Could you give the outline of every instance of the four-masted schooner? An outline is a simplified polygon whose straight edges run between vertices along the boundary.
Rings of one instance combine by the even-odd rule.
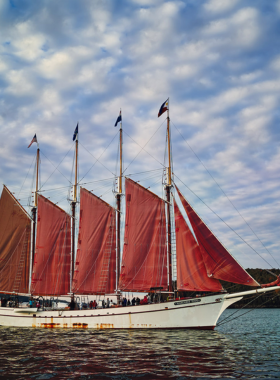
[[[120,113],[115,126],[120,122],[120,168],[115,208],[84,188],[80,187],[80,206],[77,242],[75,240],[77,191],[78,133],[78,124],[72,137],[75,142],[75,181],[71,203],[72,211],[71,216],[38,192],[39,151],[37,145],[37,177],[32,218],[25,210],[8,189],[4,186],[0,202],[0,292],[8,294],[28,294],[32,296],[97,295],[117,294],[118,300],[122,292],[167,292],[174,295],[172,272],[172,231],[171,214],[175,216],[177,283],[177,291],[205,292],[204,296],[189,298],[171,298],[165,302],[158,301],[123,307],[119,304],[108,308],[73,310],[68,308],[0,307],[0,325],[8,326],[54,328],[181,328],[214,329],[219,317],[226,308],[241,299],[244,295],[279,290],[280,276],[274,283],[262,286],[249,275],[219,241],[191,206],[173,181],[171,155],[169,105],[169,99],[161,105],[158,117],[167,111],[168,165],[166,169],[165,200],[158,196],[131,179],[125,177],[125,222],[123,250],[121,255],[121,198],[123,194],[122,151],[122,118]],[[245,292],[229,294],[224,291],[220,280],[251,286],[256,289]],[[193,231],[191,231],[172,194],[172,189],[176,189]],[[36,134],[31,143],[37,141]]]

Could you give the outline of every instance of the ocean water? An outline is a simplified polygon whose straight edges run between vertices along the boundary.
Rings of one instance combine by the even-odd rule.
[[[121,331],[107,330],[66,330],[25,329],[0,327],[0,379],[159,379],[280,379],[280,309],[256,309],[247,314],[219,326],[213,331],[189,330],[125,330]],[[226,310],[220,321],[231,315],[233,319],[239,314],[245,313],[249,309],[244,309],[235,314],[236,310]]]

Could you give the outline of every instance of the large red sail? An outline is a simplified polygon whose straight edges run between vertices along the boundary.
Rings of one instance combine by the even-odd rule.
[[[26,212],[6,187],[4,186],[0,201],[0,291],[3,292],[28,293],[29,279],[30,257],[31,220]]]
[[[85,189],[81,188],[80,193],[80,219],[78,245],[75,269],[74,277],[72,287],[73,292],[79,294],[107,294],[115,292],[116,286],[116,215],[115,209],[102,200]]]
[[[39,194],[38,199],[38,211],[37,226],[36,247],[33,268],[31,290],[32,295],[66,295],[70,290],[71,236],[71,217],[63,210]]]
[[[250,286],[260,286],[233,257],[224,247],[196,213],[189,204],[176,186],[177,191],[184,208],[187,214],[191,224],[200,247],[201,251],[207,271],[208,276],[217,279]]]
[[[131,180],[126,178],[126,214],[124,244],[122,263],[119,286],[122,291],[149,291],[151,287],[161,287],[167,290],[167,265],[165,213],[165,202],[154,194],[138,184]]]
[[[213,278],[208,277],[203,259],[198,245],[184,218],[181,213],[176,202],[174,200],[175,221],[176,241],[177,263],[177,290],[196,291],[219,291],[223,289],[219,281]]]

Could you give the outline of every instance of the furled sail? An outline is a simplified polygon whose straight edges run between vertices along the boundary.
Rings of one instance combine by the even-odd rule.
[[[196,291],[219,291],[223,289],[219,281],[213,278],[208,277],[205,266],[199,246],[196,241],[185,220],[178,207],[177,203],[174,200],[175,222],[176,241],[177,263],[177,290]]]
[[[208,276],[217,279],[240,284],[252,286],[260,286],[233,257],[225,248],[200,218],[185,199],[180,191],[176,186],[177,191],[181,201],[190,221],[199,245],[203,258]]]
[[[149,291],[151,287],[161,287],[167,290],[167,265],[165,213],[165,202],[154,194],[130,179],[126,178],[126,216],[123,254],[120,278],[119,288],[124,291]]]
[[[116,210],[108,204],[85,189],[81,187],[80,192],[80,220],[78,240],[78,245],[74,276],[72,287],[72,292],[80,294],[106,294],[113,293],[116,288]]]
[[[37,228],[36,247],[33,268],[31,290],[32,295],[64,295],[68,293],[70,289],[71,237],[71,218],[67,213],[44,197],[40,195],[38,197],[38,209]]]
[[[0,288],[2,293],[3,292],[28,293],[29,279],[30,257],[31,220],[27,213],[6,187],[4,185],[0,201]]]

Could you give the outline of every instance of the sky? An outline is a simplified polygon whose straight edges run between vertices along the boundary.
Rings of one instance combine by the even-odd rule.
[[[117,172],[118,142],[119,128],[114,126],[121,108],[123,130],[124,174],[162,196],[162,175],[166,160],[166,113],[158,118],[158,112],[162,103],[169,98],[174,180],[184,195],[215,234],[245,268],[279,268],[280,218],[279,200],[280,196],[280,134],[279,130],[280,72],[280,0],[191,0],[179,1],[149,0],[70,0],[64,1],[0,0],[0,179],[15,195],[28,210],[34,185],[34,165],[36,153],[36,143],[27,148],[36,132],[41,152],[40,183],[41,193],[69,212],[69,187],[73,181],[73,166],[74,144],[72,140],[74,129],[79,121],[79,183],[113,205],[114,199],[113,186]]]

